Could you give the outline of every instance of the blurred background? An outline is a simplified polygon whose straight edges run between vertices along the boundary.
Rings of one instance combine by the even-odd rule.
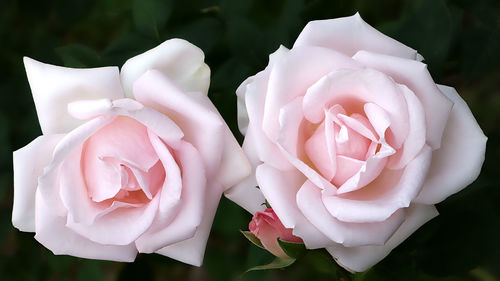
[[[19,232],[10,223],[13,193],[12,151],[22,147],[41,134],[34,106],[22,63],[23,55],[48,63],[73,67],[120,66],[129,58],[153,47],[167,39],[175,37],[187,39],[201,48],[212,71],[212,81],[209,95],[240,141],[242,137],[237,130],[235,89],[247,76],[255,74],[267,65],[268,55],[282,45],[290,47],[307,21],[353,15],[358,10],[364,20],[386,34],[419,51],[423,55],[435,82],[455,87],[467,102],[489,139],[486,158],[482,174],[475,183],[437,206],[441,215],[428,223],[392,252],[388,257],[356,280],[470,280],[485,281],[500,280],[500,121],[500,2],[492,0],[377,0],[219,0],[103,0],[99,1],[67,0],[1,0],[0,8],[0,280],[83,280],[87,281],[124,280],[240,280],[244,269],[271,261],[273,256],[248,242],[237,230],[247,229],[251,215],[225,198],[221,200],[207,247],[203,267],[197,268],[158,255],[139,255],[134,264],[87,260],[66,256],[55,256],[33,239],[33,234]],[[333,280],[331,260],[306,258],[283,270],[250,272],[241,280]]]

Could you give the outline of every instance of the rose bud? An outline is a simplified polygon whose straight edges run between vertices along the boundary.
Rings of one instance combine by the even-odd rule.
[[[303,243],[302,239],[292,234],[292,229],[288,228],[285,228],[272,208],[268,208],[264,211],[255,213],[249,225],[249,230],[258,238],[259,238],[264,248],[276,256],[282,258],[289,258],[282,249],[278,243],[277,239],[288,242],[299,243]]]

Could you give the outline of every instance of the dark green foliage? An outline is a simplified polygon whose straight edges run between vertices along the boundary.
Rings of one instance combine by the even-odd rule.
[[[359,11],[365,20],[383,32],[416,49],[423,55],[436,82],[454,86],[468,103],[489,139],[485,165],[479,179],[468,188],[438,205],[440,216],[425,225],[396,249],[383,261],[365,273],[355,275],[355,281],[401,280],[448,281],[454,280],[481,281],[499,280],[500,274],[500,112],[500,3],[493,0],[203,0],[46,0],[2,0],[0,4],[0,220],[0,280],[89,280],[183,280],[237,280],[246,269],[273,261],[272,255],[248,242],[237,230],[247,230],[251,215],[225,198],[221,200],[207,248],[204,264],[200,269],[157,255],[139,255],[136,262],[130,264],[88,260],[65,256],[55,256],[33,239],[33,234],[20,232],[13,228],[10,221],[12,206],[12,151],[25,145],[40,134],[36,113],[22,63],[23,55],[48,63],[75,67],[120,66],[129,58],[153,47],[169,38],[178,37],[189,40],[204,50],[207,64],[211,67],[212,82],[209,95],[238,139],[243,140],[237,128],[235,90],[245,78],[258,72],[267,65],[269,55],[281,45],[291,47],[297,35],[309,20],[347,16]],[[332,259],[320,251],[307,253],[284,270],[253,271],[246,274],[243,280],[345,280],[345,273],[332,264]]]

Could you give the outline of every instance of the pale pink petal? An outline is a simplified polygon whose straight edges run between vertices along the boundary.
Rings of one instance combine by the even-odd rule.
[[[247,86],[252,83],[260,83],[256,81],[264,79],[266,86],[270,71],[275,63],[285,57],[289,50],[285,46],[280,45],[280,47],[273,53],[269,55],[269,61],[268,65],[266,69],[253,76],[249,77],[240,84],[236,91],[237,97],[237,111],[238,127],[242,135],[246,135],[250,118],[248,113],[245,99],[247,94]]]
[[[328,180],[332,180],[333,177],[338,173],[337,164],[336,158],[335,143],[332,139],[331,134],[326,134],[325,122],[328,126],[333,126],[332,122],[327,120],[323,123],[317,128],[312,136],[306,141],[305,146],[305,150],[306,154],[311,161],[314,165],[314,166],[321,174],[324,177]],[[331,142],[334,145],[330,145]],[[339,169],[343,169],[340,166]]]
[[[58,182],[54,183],[58,188],[59,191],[57,195],[63,204],[65,209],[70,213],[74,222],[86,225],[92,224],[97,216],[108,208],[112,204],[109,202],[97,202],[93,201],[87,188],[86,180],[82,172],[82,145],[72,150],[60,166],[58,174]],[[113,174],[117,177],[116,184],[118,187],[116,193],[118,193],[120,186],[120,177],[119,173]]]
[[[57,255],[70,255],[85,258],[117,261],[124,262],[131,262],[135,259],[137,252],[134,244],[121,246],[111,245],[104,245],[93,242],[77,234],[65,226],[66,220],[66,216],[58,216],[42,197],[39,191],[37,192],[36,199],[36,232],[35,239],[47,248]]]
[[[38,184],[38,178],[43,172],[44,167],[48,165],[52,159],[52,155],[55,147],[64,135],[41,135],[27,145],[17,150],[13,154],[14,186],[14,195],[12,215],[12,222],[15,227],[22,231],[31,232],[35,232],[35,195]]]
[[[319,46],[332,49],[343,53],[349,56],[353,55],[360,50],[364,50],[412,59],[416,58],[417,52],[413,49],[385,35],[366,23],[360,16],[358,12],[353,16],[324,20],[312,21],[308,23],[300,34],[295,43],[294,48],[301,46]]]
[[[163,228],[158,229],[154,225],[156,224],[163,225],[162,216],[158,217],[159,221],[153,223],[153,227],[136,240],[136,246],[140,252],[149,253],[154,252],[161,248],[193,237],[198,227],[202,221],[203,213],[206,208],[213,208],[213,206],[204,206],[209,203],[204,197],[211,196],[211,193],[217,193],[218,199],[223,192],[218,185],[216,189],[207,189],[206,186],[205,170],[202,162],[200,153],[190,144],[182,141],[182,145],[174,153],[181,169],[182,173],[182,190],[178,212],[171,222]],[[165,196],[162,194],[162,200],[176,199],[169,194]],[[165,191],[169,193],[168,187]],[[169,175],[167,170],[167,180]],[[173,194],[173,196],[178,196],[178,194]]]
[[[89,193],[94,201],[99,202],[111,198],[121,189],[119,165],[105,160],[109,157],[117,160],[121,163],[130,163],[134,166],[146,172],[157,163],[159,159],[152,146],[149,140],[146,126],[131,118],[120,116],[98,131],[87,140],[83,153],[83,169]]]
[[[299,158],[302,153],[303,145],[304,141],[301,132],[301,128],[302,122],[304,118],[302,114],[302,97],[298,97],[286,105],[280,110],[279,119],[280,126],[279,131],[277,142],[286,150],[292,155]]]
[[[255,146],[256,141],[253,137],[253,130],[249,128],[248,130],[242,147],[252,166],[252,170],[250,175],[242,181],[233,187],[225,191],[225,196],[245,209],[251,214],[265,210],[265,199],[262,193],[259,189],[255,176],[255,169],[260,163]]]
[[[53,153],[52,161],[44,169],[43,174],[39,177],[38,184],[38,189],[46,202],[53,209],[55,213],[61,216],[66,213],[66,208],[62,203],[59,192],[59,169],[61,165],[75,149],[81,150],[82,143],[101,128],[110,123],[116,116],[112,114],[101,116],[87,122],[65,135],[56,146]]]
[[[374,155],[369,157],[362,165],[358,172],[348,179],[340,186],[338,190],[338,194],[341,194],[358,190],[371,182],[376,179],[385,167],[389,156],[393,155],[396,151],[386,144],[382,144],[379,152]]]
[[[438,213],[435,207],[431,205],[412,204],[407,210],[405,221],[392,237],[383,245],[379,246],[374,245],[370,246],[348,247],[338,244],[326,248],[336,261],[338,264],[351,271],[363,272],[384,258],[396,247],[420,227],[428,221],[438,215]]]
[[[329,196],[323,192],[322,201],[330,214],[341,221],[358,223],[371,222],[380,222],[387,219],[400,208],[408,207],[412,201],[418,194],[422,187],[430,165],[432,153],[430,147],[425,146],[418,156],[407,165],[404,170],[392,170],[386,169],[370,184],[359,190],[339,196]]]
[[[392,169],[398,169],[402,168],[415,158],[417,154],[421,151],[425,144],[426,140],[426,128],[425,111],[421,103],[412,91],[403,85],[400,85],[408,106],[409,122],[409,130],[407,138],[404,143],[402,148],[398,150],[394,156],[392,156],[388,163],[388,167]]]
[[[75,128],[83,123],[83,121],[75,119],[68,113],[67,108],[68,104],[74,101],[81,100],[108,99],[118,99],[123,97],[118,69],[117,67],[109,67],[86,69],[78,69],[61,67],[42,63],[26,57],[24,57],[24,63],[35,103],[40,124],[43,134],[47,134],[66,133]]]
[[[110,204],[105,202],[97,203],[92,201],[88,196],[85,182],[82,175],[81,162],[81,152],[76,148],[65,160],[60,169],[60,174],[61,198],[65,206],[68,210],[68,215],[66,226],[75,232],[86,238],[99,244],[116,245],[128,245],[134,241],[149,228],[155,216],[158,207],[159,197],[158,195],[151,201],[141,206],[133,205],[117,208],[113,211],[107,210]]]
[[[257,169],[256,174],[260,189],[280,220],[286,228],[293,228],[293,234],[303,239],[306,246],[310,249],[325,247],[325,246],[334,243],[319,231],[307,220],[298,208],[296,201],[296,194],[305,179],[301,174],[296,171],[280,171],[267,164],[261,164]]]
[[[313,225],[334,242],[342,244],[346,246],[377,245],[383,245],[393,234],[400,226],[404,219],[404,210],[401,209],[397,211],[385,221],[372,223],[349,223],[340,221],[331,215],[322,203],[322,190],[307,180],[297,193],[296,199],[298,207],[302,213]]]
[[[342,69],[331,72],[320,79],[312,86],[307,90],[307,94],[304,97],[303,109],[305,117],[313,123],[319,123],[323,118],[323,109],[329,105],[336,104],[340,104],[348,112],[363,112],[363,105],[366,103],[372,103],[377,105],[385,111],[390,119],[390,127],[396,139],[394,145],[397,149],[402,144],[407,135],[408,114],[406,102],[397,84],[388,76],[378,71],[370,69],[357,70],[349,69]]]
[[[185,91],[193,91],[200,92],[206,95],[207,94],[210,81],[210,69],[204,62],[204,54],[202,50],[189,42],[181,39],[172,39],[166,41],[154,48],[127,60],[121,69],[121,80],[127,97],[134,98],[133,88],[134,82],[147,71],[154,69],[160,72],[174,83],[178,87]],[[168,91],[162,94],[168,96]]]
[[[208,238],[222,190],[221,186],[217,184],[209,184],[207,187],[207,193],[204,198],[205,202],[203,210],[203,216],[201,219],[201,224],[197,227],[193,237],[188,239],[165,247],[156,251],[156,253],[167,256],[180,261],[196,266],[201,266],[203,261],[204,254]]]
[[[299,96],[304,96],[308,88],[326,74],[340,68],[350,68],[354,69],[359,68],[359,65],[349,57],[337,52],[323,48],[317,47],[299,47],[289,51],[287,57],[275,63],[270,73],[267,94],[265,98],[265,103],[262,127],[266,135],[273,141],[277,140],[279,125],[279,110],[284,106]],[[321,116],[312,123],[319,123],[324,116],[322,107],[318,112]]]
[[[247,112],[250,122],[247,127],[247,131],[253,130],[254,138],[258,141],[254,141],[255,150],[260,160],[280,169],[289,169],[293,167],[281,154],[278,148],[267,136],[262,129],[262,125],[264,112],[266,93],[267,95],[268,81],[271,68],[268,66],[265,70],[255,75],[253,81],[246,84],[242,84],[238,89],[237,92],[239,96],[244,97]]]
[[[334,177],[332,181],[335,185],[339,187],[343,185],[347,180],[355,175],[363,166],[365,162],[360,160],[340,155],[336,157],[336,161],[338,168]]]
[[[440,90],[454,103],[443,137],[441,148],[433,152],[433,156],[429,174],[423,188],[416,201],[420,203],[433,204],[440,202],[449,196],[461,190],[474,181],[480,173],[481,167],[484,161],[487,137],[483,133],[473,116],[465,101],[459,96],[455,89],[450,87],[439,85]]]
[[[388,75],[398,83],[405,85],[417,96],[425,110],[426,125],[427,129],[426,136],[427,142],[434,150],[440,147],[442,135],[451,109],[453,105],[452,101],[440,92],[429,73],[425,64],[417,61],[363,51],[359,51],[353,58],[362,63],[368,67],[376,69]]]
[[[225,126],[218,113],[207,107],[191,96],[183,92],[166,77],[160,72],[156,70],[149,70],[140,77],[134,84],[134,95],[139,102],[164,114],[174,121],[177,125],[181,127],[184,134],[184,139],[193,145],[201,154],[208,177],[212,177],[218,170],[220,166],[222,153],[224,144],[224,134]]]

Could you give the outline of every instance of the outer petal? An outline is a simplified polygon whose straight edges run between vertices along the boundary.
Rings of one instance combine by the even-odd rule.
[[[417,61],[363,51],[359,51],[353,58],[371,68],[376,69],[388,75],[398,83],[406,85],[417,96],[425,110],[426,126],[427,131],[426,136],[427,143],[434,149],[439,148],[448,117],[453,104],[448,97],[440,92],[429,73],[425,64]]]
[[[255,142],[253,134],[253,130],[248,130],[248,131],[243,144],[243,148],[244,152],[248,157],[253,168],[250,175],[242,181],[233,187],[225,191],[225,196],[247,210],[249,213],[254,214],[259,211],[264,211],[265,207],[263,204],[266,200],[258,187],[258,184],[255,177],[255,169],[260,163],[255,146]]]
[[[27,145],[13,153],[14,181],[14,197],[12,217],[12,222],[15,227],[22,231],[31,232],[35,232],[35,196],[38,183],[38,178],[43,172],[43,168],[49,164],[52,158],[53,150],[63,135],[45,135],[37,138]]]
[[[137,247],[140,252],[150,253],[168,245],[182,241],[193,237],[198,227],[202,223],[202,219],[204,212],[205,197],[212,195],[209,193],[217,193],[219,198],[222,192],[219,186],[215,188],[207,190],[204,168],[198,152],[190,143],[183,142],[182,145],[175,153],[182,171],[182,191],[179,209],[176,215],[170,224],[161,229],[157,229],[154,224],[163,225],[162,216],[158,216],[156,221],[152,223],[153,227],[140,237],[136,242]],[[176,193],[169,196],[162,194],[162,200],[175,200],[178,196]],[[161,192],[174,193],[167,189]]]
[[[440,202],[449,196],[461,190],[474,181],[478,176],[484,161],[487,137],[485,136],[464,100],[458,94],[454,88],[440,85],[438,85],[439,89],[454,103],[443,137],[441,149],[434,151],[429,174],[423,188],[416,201],[420,203],[433,204]]]
[[[340,52],[346,55],[351,56],[360,50],[364,50],[411,59],[416,59],[417,53],[415,50],[383,34],[363,21],[363,20],[357,12],[354,16],[325,20],[310,21],[300,34],[295,43],[294,48],[301,46],[318,46],[332,49]]]
[[[201,220],[201,224],[197,227],[195,234],[192,238],[167,246],[155,252],[186,263],[197,266],[201,266],[207,241],[220,197],[222,192],[221,186],[217,184],[209,184],[207,193],[205,196],[205,205],[203,211],[203,216]]]
[[[262,127],[266,135],[273,141],[277,140],[279,129],[279,112],[281,108],[299,96],[305,95],[308,88],[325,75],[340,68],[358,69],[361,65],[349,57],[335,51],[319,47],[311,47],[307,46],[295,48],[290,50],[285,58],[278,61],[272,69],[270,74],[267,94],[265,98],[265,103]],[[323,114],[322,109],[319,113]]]
[[[236,91],[237,96],[238,124],[239,129],[242,135],[246,135],[247,127],[248,129],[249,118],[246,106],[245,98],[247,85],[253,82],[258,79],[263,79],[258,77],[267,76],[268,78],[270,70],[276,62],[286,56],[289,50],[285,46],[280,45],[280,47],[273,53],[269,57],[269,63],[265,70],[259,73],[254,76],[249,77],[244,81],[240,85]],[[265,82],[267,85],[267,78],[265,78]],[[267,90],[261,89],[265,92]]]
[[[36,232],[35,239],[52,251],[55,255],[70,255],[84,258],[108,260],[127,262],[132,262],[135,258],[137,251],[133,244],[122,246],[104,245],[93,242],[75,233],[65,226],[66,220],[66,216],[59,216],[52,212],[52,208],[46,205],[46,203],[43,199],[40,192],[37,192],[36,199]]]
[[[220,166],[224,145],[225,130],[224,124],[217,112],[214,112],[212,108],[207,108],[206,104],[200,102],[201,96],[195,97],[183,92],[170,81],[170,79],[157,70],[150,70],[140,77],[134,85],[134,93],[137,100],[146,106],[148,106],[164,114],[173,120],[182,130],[184,134],[184,139],[193,145],[200,153],[204,162],[207,174],[207,179],[213,177],[218,171]]]
[[[284,226],[287,228],[293,228],[293,234],[303,239],[304,242],[308,249],[321,248],[334,243],[305,218],[301,211],[298,207],[296,201],[296,194],[304,182],[305,178],[299,171],[280,171],[267,164],[261,164],[257,169],[256,173],[258,182],[261,190]]]
[[[431,205],[412,204],[408,209],[407,212],[406,220],[392,237],[383,246],[378,246],[345,247],[339,244],[334,245],[326,248],[328,251],[340,265],[349,270],[358,272],[365,271],[388,255],[391,251],[412,234],[416,230],[426,222],[438,215],[438,213],[435,207]]]
[[[349,223],[343,222],[333,217],[322,203],[321,194],[321,189],[316,186],[307,180],[297,193],[297,204],[299,209],[308,220],[325,235],[333,241],[348,246],[375,245],[383,245],[394,233],[400,226],[404,219],[404,210],[401,209],[395,212],[385,221],[372,223]]]
[[[67,107],[69,103],[77,100],[108,99],[116,99],[123,98],[123,94],[117,67],[109,67],[86,69],[79,69],[60,67],[42,63],[29,58],[25,57],[24,62],[33,97],[35,103],[40,124],[43,134],[47,134],[66,133],[84,122],[76,119],[68,114]]]
[[[158,46],[126,61],[121,70],[121,79],[126,96],[130,98],[134,98],[133,89],[133,85],[136,80],[146,72],[153,69],[157,70],[170,79],[180,88],[185,91],[193,91],[200,92],[207,95],[210,81],[210,69],[204,62],[204,55],[203,51],[194,45],[182,39],[172,39],[166,41]],[[162,94],[168,95],[167,92]]]

